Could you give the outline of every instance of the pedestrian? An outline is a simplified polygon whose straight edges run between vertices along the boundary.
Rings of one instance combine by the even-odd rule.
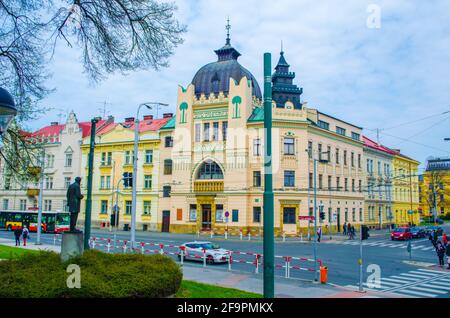
[[[443,233],[442,242],[445,248],[448,244],[448,238],[446,232]]]
[[[432,230],[429,235],[429,239],[435,249],[436,249],[437,245],[436,247],[436,242],[437,240],[435,238],[435,232],[436,231]]]
[[[317,239],[319,243],[320,243],[322,231],[321,227],[319,227],[317,231],[317,237],[318,235]]]
[[[23,246],[26,246],[26,242],[29,236],[29,231],[26,225],[25,227],[24,225],[22,233],[23,241]]]
[[[19,226],[17,226],[14,232],[16,246],[20,246],[20,238],[22,234],[22,228]]]
[[[439,266],[443,267],[444,265],[444,261],[445,251],[446,251],[442,243],[439,241],[437,244],[436,250],[438,258],[439,258]]]
[[[448,266],[447,269],[450,270],[450,245],[448,244],[445,249],[445,253],[447,257],[447,262]]]
[[[352,224],[351,229],[351,235],[353,240],[355,237],[355,232],[356,234],[355,228]]]
[[[437,246],[438,238],[438,234],[436,230],[433,230],[433,242],[434,240],[433,246],[437,247],[435,246]]]
[[[343,235],[346,236],[347,234],[347,226],[346,221],[343,226]]]

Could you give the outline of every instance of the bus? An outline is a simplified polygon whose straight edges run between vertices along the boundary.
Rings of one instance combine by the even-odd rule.
[[[19,227],[27,226],[30,232],[37,232],[38,212],[34,210],[25,211],[13,210],[0,210],[0,229],[5,229],[8,231],[12,231]],[[41,232],[46,233],[61,233],[70,229],[70,212],[42,212]]]

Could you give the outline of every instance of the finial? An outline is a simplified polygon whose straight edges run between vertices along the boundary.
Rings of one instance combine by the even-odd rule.
[[[281,49],[280,54],[283,55],[284,54],[283,47],[283,42],[281,39]]]
[[[226,27],[227,33],[226,44],[229,45],[230,45],[230,31],[231,27],[229,17],[227,19],[227,23]]]

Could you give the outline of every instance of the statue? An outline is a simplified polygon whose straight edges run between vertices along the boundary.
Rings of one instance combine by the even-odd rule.
[[[80,202],[84,197],[81,193],[80,182],[81,184],[81,178],[76,176],[75,182],[70,185],[67,191],[67,206],[69,207],[70,217],[70,232],[81,232],[76,229],[76,225],[78,217],[80,210]]]

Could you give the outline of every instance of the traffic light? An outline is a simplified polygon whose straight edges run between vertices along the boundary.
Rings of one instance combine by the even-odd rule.
[[[114,205],[112,213],[110,217],[110,222],[111,226],[118,226],[119,224],[119,207],[116,205]]]
[[[325,212],[320,212],[320,218],[321,220],[325,220]]]
[[[366,240],[368,239],[370,235],[369,234],[369,228],[367,226],[363,225],[361,227],[361,240]]]

